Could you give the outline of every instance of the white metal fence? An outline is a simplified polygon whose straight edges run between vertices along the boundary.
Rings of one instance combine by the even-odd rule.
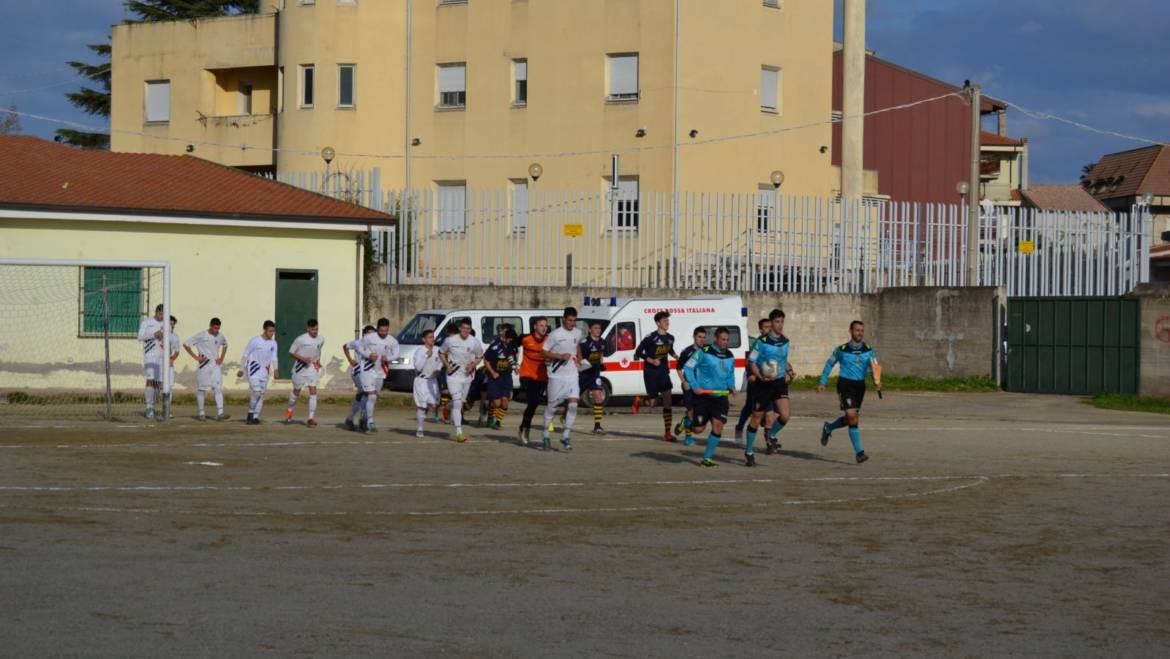
[[[1043,211],[997,208],[980,216],[978,282],[967,281],[966,209],[960,206],[871,200],[848,204],[836,199],[782,196],[770,190],[753,193],[620,194],[534,190],[467,190],[461,187],[403,193],[381,192],[376,180],[349,176],[340,187],[332,177],[327,192],[399,216],[396,230],[374,236],[376,258],[385,264],[388,283],[434,285],[451,284],[549,286],[571,285],[598,288],[671,288],[680,290],[869,293],[885,287],[986,285],[1007,287],[1009,295],[1070,296],[1121,295],[1148,279],[1152,225],[1150,215]],[[305,187],[325,186],[323,177],[305,178]]]

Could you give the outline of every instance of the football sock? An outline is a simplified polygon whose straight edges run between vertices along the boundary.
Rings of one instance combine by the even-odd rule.
[[[671,405],[664,405],[663,410],[663,419],[665,432],[669,434],[672,432],[673,424],[673,411]]]
[[[352,422],[362,406],[364,398],[364,394],[355,397],[355,399],[351,405],[350,411],[346,418],[347,421]]]
[[[145,404],[148,409],[153,409],[156,403],[157,391],[153,386],[149,386],[145,388]]]
[[[600,426],[603,416],[603,409],[602,405],[598,403],[593,403],[593,414],[595,426]]]
[[[563,433],[563,437],[568,440],[571,430],[575,422],[578,409],[578,402],[570,402],[567,407],[565,418],[565,427]]]
[[[844,416],[843,416],[830,423],[829,430],[831,432],[846,426],[847,424],[846,420]]]
[[[217,414],[223,414],[224,406],[224,400],[223,393],[222,389],[216,389],[214,392],[215,401],[217,409]]]
[[[752,413],[752,407],[750,403],[745,403],[744,407],[741,410],[739,419],[736,428],[742,428],[747,425],[748,420]]]
[[[253,393],[255,399],[253,416],[258,419],[260,417],[264,401],[263,396],[264,396],[263,392]]]
[[[746,434],[746,442],[745,453],[752,454],[758,428],[748,426]]]
[[[849,437],[854,449],[855,454],[862,452],[861,441],[861,434],[858,426],[850,426],[848,430]]]
[[[782,430],[785,426],[787,424],[778,418],[771,427],[770,432],[770,437],[775,438]]]
[[[198,411],[200,414],[204,414],[205,408],[205,392],[201,390],[196,390],[196,398]]]
[[[418,432],[423,430],[426,413],[426,408],[416,408],[416,416],[417,428]]]
[[[288,409],[290,410],[294,409],[297,399],[297,394],[291,392],[288,397]]]
[[[451,417],[457,433],[458,434],[462,433],[463,411],[463,404],[459,401],[453,401],[451,407]]]
[[[544,428],[543,437],[547,438],[549,435],[548,427],[552,425],[553,419],[556,413],[556,409],[548,405],[545,410],[543,430]]]
[[[374,411],[377,400],[377,394],[367,394],[365,401],[365,417],[368,422],[372,422],[374,418]]]
[[[707,440],[706,448],[703,455],[703,459],[707,460],[712,457],[722,438],[712,430]]]
[[[310,394],[309,399],[309,418],[315,418],[316,410],[317,408],[318,398],[316,394]]]

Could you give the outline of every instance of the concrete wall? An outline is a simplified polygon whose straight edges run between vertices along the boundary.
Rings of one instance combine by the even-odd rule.
[[[1139,298],[1141,307],[1140,370],[1140,394],[1148,396],[1170,396],[1170,284],[1162,283],[1143,286],[1134,291],[1133,295]]]
[[[793,342],[792,360],[798,375],[818,374],[833,347],[848,340],[848,324],[855,319],[867,322],[867,341],[872,344],[889,373],[927,377],[990,376],[993,362],[995,290],[990,288],[967,289],[918,288],[912,289],[889,289],[875,295],[823,294],[743,294],[753,336],[756,320],[775,308],[782,308],[787,314],[785,333]],[[579,306],[586,295],[598,295],[596,290],[545,287],[395,286],[375,284],[367,289],[367,317],[388,316],[394,329],[402,326],[418,311],[429,308],[557,308],[569,305]],[[649,289],[609,292],[621,296],[684,298],[688,292]]]

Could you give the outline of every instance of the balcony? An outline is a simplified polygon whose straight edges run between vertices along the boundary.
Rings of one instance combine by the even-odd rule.
[[[200,115],[198,119],[201,129],[200,144],[195,144],[193,155],[229,166],[247,168],[269,168],[274,165],[273,138],[275,118],[273,114],[251,114],[247,115]]]

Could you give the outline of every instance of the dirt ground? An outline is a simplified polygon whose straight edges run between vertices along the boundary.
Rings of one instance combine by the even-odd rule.
[[[604,439],[577,432],[573,452],[521,449],[511,438],[519,413],[510,413],[503,432],[472,430],[472,442],[454,444],[448,427],[428,423],[426,439],[414,438],[412,411],[379,410],[379,433],[361,436],[341,429],[342,408],[325,408],[318,429],[272,423],[281,407],[269,405],[266,425],[220,424],[179,417],[164,426],[142,420],[112,423],[0,417],[0,606],[5,656],[637,656],[1165,656],[1170,638],[1170,431],[1166,417],[1096,410],[1069,398],[992,394],[963,395],[894,393],[866,402],[861,426],[870,463],[856,466],[844,432],[823,449],[817,440],[820,421],[833,415],[833,395],[797,391],[781,451],[747,470],[728,432],[715,470],[696,467],[700,448],[663,443],[658,414],[611,413]],[[583,412],[578,427],[589,430],[592,415]]]

